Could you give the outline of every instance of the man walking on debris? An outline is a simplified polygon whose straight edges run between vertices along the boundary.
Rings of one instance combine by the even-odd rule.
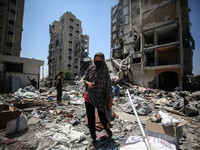
[[[32,86],[36,88],[37,84],[37,82],[36,82],[34,77],[31,81],[28,75],[27,77],[31,83],[31,85],[34,85]]]
[[[105,62],[104,54],[99,52],[95,54],[94,59],[94,64],[91,65],[87,70],[84,80],[84,82],[86,86],[86,91],[84,95],[85,101],[86,111],[88,119],[88,124],[90,132],[92,139],[92,141],[89,146],[90,149],[95,149],[95,145],[97,144],[96,140],[95,125],[95,107],[98,111],[98,113],[100,120],[104,127],[109,137],[112,137],[112,133],[109,127],[108,128],[108,124],[111,119],[112,110],[111,110],[113,98],[112,88],[111,85],[111,81],[108,68]]]
[[[62,91],[62,78],[64,74],[63,72],[59,72],[59,77],[58,75],[55,89],[57,89],[57,104],[61,103]]]

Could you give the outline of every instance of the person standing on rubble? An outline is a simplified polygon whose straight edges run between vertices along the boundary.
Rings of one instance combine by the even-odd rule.
[[[104,54],[100,52],[99,52],[95,54],[94,59],[94,63],[89,67],[88,68],[84,79],[84,83],[86,86],[86,91],[84,94],[86,110],[87,115],[88,119],[88,124],[92,140],[89,146],[91,150],[92,149],[95,149],[96,142],[95,121],[95,107],[98,111],[98,113],[100,120],[104,127],[109,137],[112,137],[112,133],[108,125],[109,121],[111,121],[112,110],[111,110],[113,98],[113,94],[112,90],[111,81],[108,68],[106,64]]]
[[[57,89],[57,104],[61,103],[62,91],[62,78],[64,74],[63,72],[59,72],[59,77],[58,75],[55,89]]]
[[[37,84],[37,82],[36,82],[34,77],[32,80],[28,77],[30,76],[27,76],[28,80],[30,81],[32,86],[36,88]]]

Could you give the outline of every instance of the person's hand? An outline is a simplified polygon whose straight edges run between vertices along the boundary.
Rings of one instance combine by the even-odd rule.
[[[110,97],[108,105],[108,107],[110,110],[113,104],[113,99],[111,95]]]
[[[95,87],[93,83],[88,81],[86,81],[86,83],[90,89],[94,88]]]

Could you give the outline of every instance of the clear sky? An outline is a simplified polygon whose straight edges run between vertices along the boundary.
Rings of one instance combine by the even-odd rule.
[[[107,60],[110,56],[110,45],[111,11],[111,7],[117,4],[119,0],[25,0],[25,6],[23,26],[22,39],[22,46],[21,57],[33,58],[35,59],[44,60],[44,76],[48,75],[48,59],[47,61],[49,46],[50,39],[49,32],[49,25],[55,20],[59,20],[62,14],[63,14],[67,11],[73,13],[76,17],[82,21],[83,34],[87,34],[90,37],[89,46],[90,57],[93,58],[94,54],[100,51],[104,53]],[[196,47],[194,51],[193,64],[193,74],[200,74],[200,57],[200,43],[197,41],[200,40],[200,21],[199,17],[200,13],[200,0],[189,0],[191,10],[190,17],[190,21],[192,24],[191,29],[192,35],[195,41]],[[42,77],[42,70],[41,75]]]

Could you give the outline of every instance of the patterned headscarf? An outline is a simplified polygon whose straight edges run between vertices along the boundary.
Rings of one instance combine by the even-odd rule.
[[[99,56],[103,61],[101,68],[97,69],[94,63],[89,67],[88,67],[84,80],[84,84],[85,82],[85,81],[94,82],[94,85],[95,87],[91,89],[87,88],[87,96],[92,105],[98,109],[101,112],[105,113],[107,120],[109,121],[111,120],[111,116],[112,110],[110,109],[108,109],[108,104],[110,96],[114,95],[113,94],[112,89],[110,76],[108,68],[106,64],[104,54],[100,52],[99,52],[94,55],[94,61],[96,56]]]

